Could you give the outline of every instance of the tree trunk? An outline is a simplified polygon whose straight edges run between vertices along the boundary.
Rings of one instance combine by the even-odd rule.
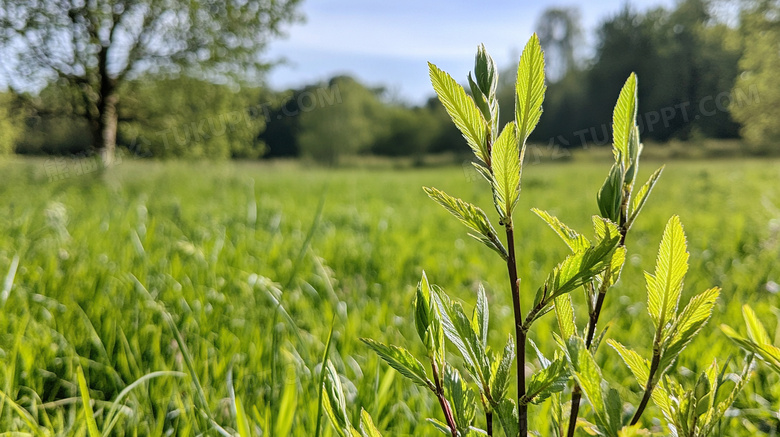
[[[98,55],[98,71],[100,80],[98,94],[97,105],[97,119],[95,137],[93,138],[94,146],[99,153],[104,169],[116,163],[116,149],[117,127],[118,122],[117,105],[119,98],[117,93],[115,80],[110,77],[107,69],[108,47],[104,45]]]
[[[111,94],[102,96],[102,103],[99,108],[99,113],[97,138],[95,138],[96,146],[104,167],[109,167],[115,163],[116,159],[116,143],[118,118],[116,105],[117,107],[118,96],[112,92]]]

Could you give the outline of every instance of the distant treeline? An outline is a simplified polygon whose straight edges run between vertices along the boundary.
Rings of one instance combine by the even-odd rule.
[[[780,0],[759,0],[735,4],[714,0],[682,0],[672,10],[659,8],[640,13],[628,6],[599,25],[594,55],[583,59],[582,35],[576,9],[548,9],[536,25],[546,53],[549,82],[542,120],[530,139],[537,143],[567,148],[610,143],[612,107],[624,80],[632,70],[639,75],[639,120],[644,139],[657,142],[711,138],[741,138],[752,153],[780,152],[780,20]],[[372,88],[344,75],[284,93],[219,85],[192,78],[143,77],[131,82],[120,91],[124,94],[119,110],[118,145],[139,156],[224,158],[307,157],[325,163],[336,163],[340,156],[354,154],[413,156],[449,151],[466,151],[465,143],[435,98],[416,108],[392,100],[383,88]],[[79,154],[89,147],[90,138],[76,94],[54,82],[37,95],[0,94],[0,154],[3,150],[29,154]],[[503,72],[498,93],[502,108],[513,108],[515,64]],[[512,111],[505,109],[501,117],[510,120]]]

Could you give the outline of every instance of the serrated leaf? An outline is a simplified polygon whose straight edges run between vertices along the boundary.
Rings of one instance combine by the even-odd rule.
[[[655,272],[653,275],[645,273],[648,293],[648,310],[658,332],[676,315],[683,284],[683,280],[688,268],[688,256],[685,233],[677,215],[671,217],[665,228],[658,254]]]
[[[365,410],[361,408],[361,412],[360,429],[363,437],[382,437],[381,433],[378,430],[374,424],[373,420],[369,414]]]
[[[521,169],[520,153],[515,122],[509,122],[504,128],[493,146],[491,153],[491,160],[493,172],[493,185],[498,213],[504,218],[510,217],[519,197]]]
[[[445,424],[437,419],[433,418],[427,418],[426,420],[430,423],[439,431],[444,434],[448,436],[449,436],[453,435],[449,427]]]
[[[388,346],[367,338],[361,338],[362,341],[373,350],[385,361],[393,368],[416,384],[430,389],[433,385],[428,378],[425,370],[422,365],[408,350],[392,345]]]
[[[646,359],[642,358],[639,354],[632,350],[627,348],[620,343],[612,339],[608,339],[607,344],[613,348],[620,356],[623,361],[630,370],[642,389],[646,386],[649,376],[649,369],[650,365]]]
[[[622,425],[622,402],[618,391],[613,388],[608,388],[605,402],[607,414],[609,419],[609,435],[617,436],[618,431]]]
[[[606,238],[611,238],[615,236],[620,236],[620,230],[618,225],[610,219],[596,215],[592,216],[593,227],[594,225],[594,231],[598,240],[602,240]]]
[[[725,324],[719,326],[725,335],[744,349],[750,352],[754,353],[772,368],[774,372],[780,374],[780,349],[769,343],[759,344],[752,340],[744,337]],[[743,317],[748,318],[756,317],[751,308],[748,313],[745,309],[747,305],[743,307]],[[756,318],[754,322],[760,323]],[[763,336],[758,332],[759,337]]]
[[[533,212],[548,224],[548,225],[567,245],[574,253],[586,249],[590,246],[590,242],[585,237],[569,227],[562,222],[556,217],[543,210],[532,208]]]
[[[505,260],[508,256],[507,252],[497,235],[487,216],[484,211],[477,207],[460,199],[451,196],[435,188],[423,187],[424,190],[429,197],[446,209],[468,227],[480,235],[475,237],[489,247],[494,250]]]
[[[752,308],[748,305],[743,305],[742,309],[743,317],[747,326],[748,338],[757,344],[762,345],[773,344],[764,326],[758,319]]]
[[[648,180],[637,192],[632,199],[630,217],[628,221],[630,224],[634,222],[647,200],[654,187],[661,175],[665,167],[666,166],[662,166],[653,173]]]
[[[555,298],[572,291],[589,281],[606,267],[607,261],[611,258],[612,253],[619,241],[619,236],[615,236],[585,250],[568,256],[564,261],[557,265],[549,275],[544,285],[542,294],[547,302]]]
[[[511,333],[502,353],[501,359],[492,364],[491,379],[489,382],[491,398],[494,408],[506,396],[512,362],[515,358],[515,345]]]
[[[467,368],[474,378],[481,392],[485,392],[490,389],[486,386],[489,376],[485,374],[490,368],[485,348],[482,344],[480,338],[473,328],[470,320],[465,314],[461,305],[456,302],[452,302],[446,294],[438,288],[434,288],[434,297],[440,309],[443,330],[446,336],[460,352],[465,362]]]
[[[605,397],[601,387],[602,381],[602,373],[595,360],[586,346],[584,340],[578,337],[572,337],[565,341],[557,338],[562,350],[566,354],[572,375],[575,380],[582,390],[583,394],[591,405],[595,414],[596,424],[601,430],[608,431],[611,426],[605,403]]]
[[[622,88],[613,112],[613,140],[615,149],[625,159],[629,157],[629,141],[632,130],[636,123],[637,105],[637,79],[635,74],[631,73]]]
[[[446,365],[444,370],[443,383],[445,393],[445,397],[451,401],[453,415],[458,429],[463,430],[467,429],[473,424],[476,414],[476,398],[474,392],[470,389],[457,370],[451,366]]]
[[[515,403],[512,399],[504,398],[499,404],[497,410],[498,418],[506,436],[518,436],[519,432],[518,423],[519,421],[517,408]]]
[[[520,403],[526,405],[530,403],[537,404],[541,403],[554,393],[562,392],[565,387],[569,377],[568,366],[566,360],[562,358],[558,358],[545,367],[533,374],[527,383],[526,394],[521,398]]]
[[[576,326],[572,299],[570,294],[565,294],[567,295],[560,296],[554,299],[554,308],[556,313],[556,317],[561,335],[564,339],[568,339],[576,334]]]
[[[482,284],[479,284],[477,298],[477,302],[472,315],[472,326],[479,339],[482,344],[483,348],[487,348],[488,333],[489,327],[489,314],[488,303],[486,293]]]
[[[474,101],[456,81],[447,73],[441,70],[433,64],[429,62],[429,74],[433,87],[445,109],[478,158],[489,165],[490,159],[485,141],[487,132],[484,118]]]
[[[518,131],[518,137],[521,143],[525,143],[528,137],[538,123],[541,116],[544,97],[546,91],[544,69],[544,57],[538,36],[534,34],[527,43],[521,55],[519,63],[516,84],[516,100],[515,113]]]
[[[664,351],[660,367],[663,373],[707,322],[711,316],[713,308],[720,294],[720,288],[714,287],[692,298],[689,303],[680,314],[671,330],[670,341]]]

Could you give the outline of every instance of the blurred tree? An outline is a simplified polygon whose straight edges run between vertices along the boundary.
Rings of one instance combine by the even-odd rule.
[[[88,123],[81,115],[83,111],[83,101],[78,98],[78,91],[61,83],[51,83],[36,95],[24,94],[20,99],[22,106],[20,113],[25,117],[24,132],[17,145],[16,152],[22,154],[75,154],[85,151],[85,147],[90,144],[92,140]]]
[[[731,95],[730,110],[736,119],[742,124],[741,133],[756,152],[776,152],[780,150],[777,145],[780,140],[780,78],[778,74],[780,70],[780,1],[774,0],[755,1],[742,11],[740,29],[743,37],[744,51],[739,63],[740,73]]]
[[[302,155],[325,165],[336,165],[341,156],[368,151],[375,140],[386,132],[386,128],[381,121],[385,115],[386,108],[379,99],[376,91],[365,87],[350,77],[341,76],[332,79],[326,87],[311,88],[308,92],[297,99],[297,111],[299,111],[299,144]],[[333,96],[331,101],[326,100],[328,95]]]
[[[545,61],[548,79],[553,82],[560,80],[572,69],[577,68],[577,61],[575,56],[582,45],[582,31],[579,18],[580,12],[575,8],[555,8],[547,8],[537,22],[536,26],[541,45],[545,52]]]
[[[264,153],[265,145],[257,139],[265,124],[265,116],[253,103],[260,99],[260,90],[245,87],[237,91],[226,85],[218,85],[202,80],[182,76],[175,79],[163,78],[129,82],[122,96],[124,101],[123,116],[119,124],[119,143],[137,155],[158,157],[225,158],[256,158]]]
[[[5,62],[16,72],[17,82],[50,81],[56,79],[77,91],[83,103],[83,115],[89,123],[94,148],[100,151],[107,163],[112,159],[116,142],[118,119],[117,109],[123,84],[138,74],[153,71],[177,74],[186,73],[214,80],[256,81],[269,66],[259,56],[272,38],[280,35],[282,25],[299,18],[294,9],[301,0],[199,0],[187,1],[151,0],[39,1],[17,0],[0,0],[0,49]]]
[[[378,138],[371,148],[372,153],[389,156],[414,156],[418,159],[428,152],[433,141],[439,132],[439,127],[435,115],[425,108],[409,108],[401,106],[388,107],[384,123],[387,129],[386,133]]]
[[[17,142],[21,136],[23,119],[18,108],[18,100],[16,95],[11,92],[2,92],[0,95],[0,155],[9,154],[14,152]]]

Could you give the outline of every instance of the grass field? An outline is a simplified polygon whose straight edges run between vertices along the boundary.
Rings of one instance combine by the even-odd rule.
[[[260,436],[313,436],[317,417],[319,364],[332,323],[335,331],[330,357],[344,378],[348,404],[356,415],[363,406],[389,436],[423,436],[439,434],[424,418],[441,416],[436,400],[389,369],[357,339],[364,336],[422,351],[410,316],[415,286],[424,268],[429,278],[471,307],[480,281],[489,292],[495,348],[502,346],[512,328],[511,303],[502,260],[465,234],[467,229],[427,198],[420,187],[432,185],[482,206],[497,223],[486,183],[460,167],[407,169],[325,170],[294,165],[125,162],[103,177],[95,174],[49,182],[41,160],[0,161],[0,281],[0,382],[0,435],[86,435],[88,426],[77,383],[77,366],[83,366],[98,428],[106,434],[123,436],[212,435],[237,429],[232,397],[239,397]],[[744,332],[739,307],[749,302],[772,329],[780,303],[780,161],[721,161],[670,162],[627,242],[630,257],[617,288],[609,294],[601,325],[612,322],[607,335],[646,352],[652,342],[642,270],[652,270],[663,227],[672,214],[680,215],[688,236],[691,259],[683,300],[716,284],[725,290],[705,333],[689,346],[675,371],[684,375],[702,370],[713,358],[742,360],[742,354],[716,327],[725,322]],[[607,161],[533,164],[524,169],[522,194],[516,214],[521,286],[527,300],[568,249],[529,208],[546,209],[577,229],[587,231],[597,209],[595,195],[610,167]],[[723,426],[727,436],[772,435],[779,430],[780,380],[760,367]],[[611,381],[640,391],[615,353],[603,346],[596,356]],[[544,351],[553,352],[554,315],[546,315],[533,334]],[[545,409],[531,409],[532,429],[545,423]],[[661,163],[645,162],[638,180],[644,180]],[[129,384],[150,373],[149,377],[124,394]],[[636,405],[638,395],[623,394]]]

